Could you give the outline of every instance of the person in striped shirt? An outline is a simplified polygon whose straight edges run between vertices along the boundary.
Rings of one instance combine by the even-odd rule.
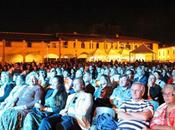
[[[134,82],[131,87],[131,91],[132,99],[129,100],[122,103],[121,108],[120,107],[118,114],[118,129],[121,130],[138,130],[147,129],[149,128],[149,124],[151,117],[152,119],[153,113],[153,107],[150,103],[149,101],[145,100],[142,98],[144,94],[145,90],[145,88],[144,84],[139,82]]]

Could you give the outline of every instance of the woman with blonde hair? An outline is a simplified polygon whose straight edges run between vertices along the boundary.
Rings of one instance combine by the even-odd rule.
[[[175,128],[175,85],[167,84],[166,84],[164,88],[163,87],[162,92],[165,103],[164,103],[160,106],[158,108],[154,114],[154,115],[151,121],[150,125],[151,129],[162,130],[171,130],[169,129],[174,130]]]

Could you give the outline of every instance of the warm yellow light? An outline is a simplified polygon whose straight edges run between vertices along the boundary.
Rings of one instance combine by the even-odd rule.
[[[11,59],[12,64],[13,63],[18,62],[23,62],[23,56],[18,54],[16,55],[14,55]]]
[[[44,57],[45,58],[60,58],[55,54],[49,54]]]

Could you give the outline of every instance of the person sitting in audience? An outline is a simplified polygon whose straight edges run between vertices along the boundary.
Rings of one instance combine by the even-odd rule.
[[[156,78],[156,84],[160,86],[162,89],[165,85],[165,83],[162,79],[161,81],[161,73],[159,71],[155,71],[154,74]]]
[[[9,95],[14,86],[11,81],[10,78],[10,76],[8,72],[4,71],[2,72],[1,73],[0,88],[0,103],[4,101]]]
[[[67,93],[70,94],[74,93],[74,91],[72,87],[72,82],[73,82],[70,76],[70,73],[66,68],[63,72],[64,81],[64,85]]]
[[[75,74],[75,78],[82,78],[83,76],[83,71],[80,69],[78,69]]]
[[[119,86],[116,86],[118,87],[114,89],[112,95],[110,96],[110,100],[113,105],[117,108],[121,108],[120,107],[124,100],[125,101],[131,99],[131,92],[128,76],[126,75],[122,75],[120,78],[119,82]]]
[[[168,79],[168,83],[171,84],[175,84],[175,69],[173,69],[171,74],[171,78]]]
[[[102,75],[100,79],[100,85],[96,90],[94,94],[94,98],[95,102],[94,105],[95,103],[95,107],[100,106],[111,106],[111,104],[109,98],[112,92],[112,88],[110,80],[108,76],[104,75]]]
[[[5,102],[2,102],[0,106],[0,110],[5,110],[10,107],[13,107],[18,99],[18,98],[21,93],[21,91],[22,93],[25,86],[26,88],[25,80],[25,76],[21,75],[18,75],[15,82],[16,86],[14,87],[10,93],[10,95],[3,101]]]
[[[48,80],[46,71],[42,69],[40,69],[38,73],[38,81],[39,85],[41,85],[45,90],[48,85],[49,83],[49,80]]]
[[[164,69],[162,69],[162,80],[166,83],[167,83],[169,78],[168,75],[167,71]]]
[[[49,84],[51,84],[52,78],[56,76],[57,73],[55,68],[52,68],[49,73],[48,76]]]
[[[12,108],[6,109],[8,110],[3,111],[0,117],[0,130],[6,130],[21,129],[22,125],[23,118],[25,117],[25,116],[30,110],[34,105],[34,104],[40,100],[42,100],[43,95],[43,91],[41,87],[41,86],[38,85],[37,80],[35,73],[29,73],[26,78],[27,80],[27,86],[23,88],[22,92],[19,94],[17,100]]]
[[[166,84],[164,88],[162,90],[163,95],[165,102],[166,103],[164,103],[160,106],[158,108],[154,114],[154,115],[151,121],[150,125],[151,129],[160,130],[174,130],[175,128],[175,85],[167,84]]]
[[[150,101],[154,108],[154,112],[156,110],[158,106],[164,102],[163,97],[161,91],[162,90],[160,86],[155,83],[156,81],[156,77],[152,74],[151,73],[148,79],[148,82],[146,88],[145,99],[148,99]]]
[[[54,114],[54,113],[58,113],[65,107],[67,96],[67,94],[63,85],[63,78],[60,76],[56,76],[52,79],[52,83],[51,85],[46,91],[44,103],[44,105],[43,105],[40,103],[35,103],[34,108],[33,107],[32,112],[28,113],[26,117],[25,117],[23,130],[37,130],[40,123],[42,119],[48,116],[50,116]]]
[[[125,74],[127,75],[130,83],[132,84],[134,79],[134,71],[130,69],[129,69],[127,70],[126,70]]]
[[[135,75],[133,83],[134,82],[140,82],[144,84],[145,86],[147,84],[148,78],[149,77],[146,77],[144,69],[142,66],[138,66],[136,70],[136,74]]]
[[[149,101],[145,100],[142,98],[144,94],[145,90],[145,87],[143,83],[136,82],[132,84],[131,89],[132,99],[128,101],[125,101],[121,106],[118,113],[118,129],[121,130],[136,130],[147,129],[149,126],[149,120],[152,118],[153,114],[153,107],[150,103]]]
[[[90,94],[94,95],[95,89],[94,85],[93,87],[91,83],[92,77],[92,75],[88,72],[87,72],[83,75],[83,79],[85,83],[85,87],[84,91],[88,93],[92,93]]]
[[[76,78],[73,82],[73,86],[76,93],[69,95],[67,100],[65,108],[62,110],[61,110],[59,114],[55,114],[49,117],[44,118],[41,123],[39,127],[39,130],[79,130],[83,129],[84,130],[88,130],[90,127],[90,115],[92,108],[93,102],[92,95],[88,93],[84,92],[84,90],[83,90],[85,86],[83,79],[79,78]]]
[[[105,75],[101,75],[99,83],[99,86],[96,90],[94,94],[94,97],[95,99],[100,98],[105,98],[109,96],[109,91],[111,88],[111,83],[109,77]]]

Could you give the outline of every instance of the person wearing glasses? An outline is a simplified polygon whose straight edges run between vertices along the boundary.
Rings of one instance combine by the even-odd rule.
[[[118,129],[121,130],[135,130],[148,129],[149,125],[149,122],[153,115],[153,107],[149,101],[142,98],[144,94],[145,90],[145,88],[144,84],[139,82],[134,82],[131,87],[131,91],[132,99],[129,100],[124,102],[121,106],[118,112]]]
[[[162,92],[165,103],[164,103],[158,107],[158,108],[154,114],[153,118],[152,119],[150,124],[150,128],[154,130],[154,129],[159,130],[175,130],[175,85],[170,84],[166,84],[164,88],[163,87]]]

